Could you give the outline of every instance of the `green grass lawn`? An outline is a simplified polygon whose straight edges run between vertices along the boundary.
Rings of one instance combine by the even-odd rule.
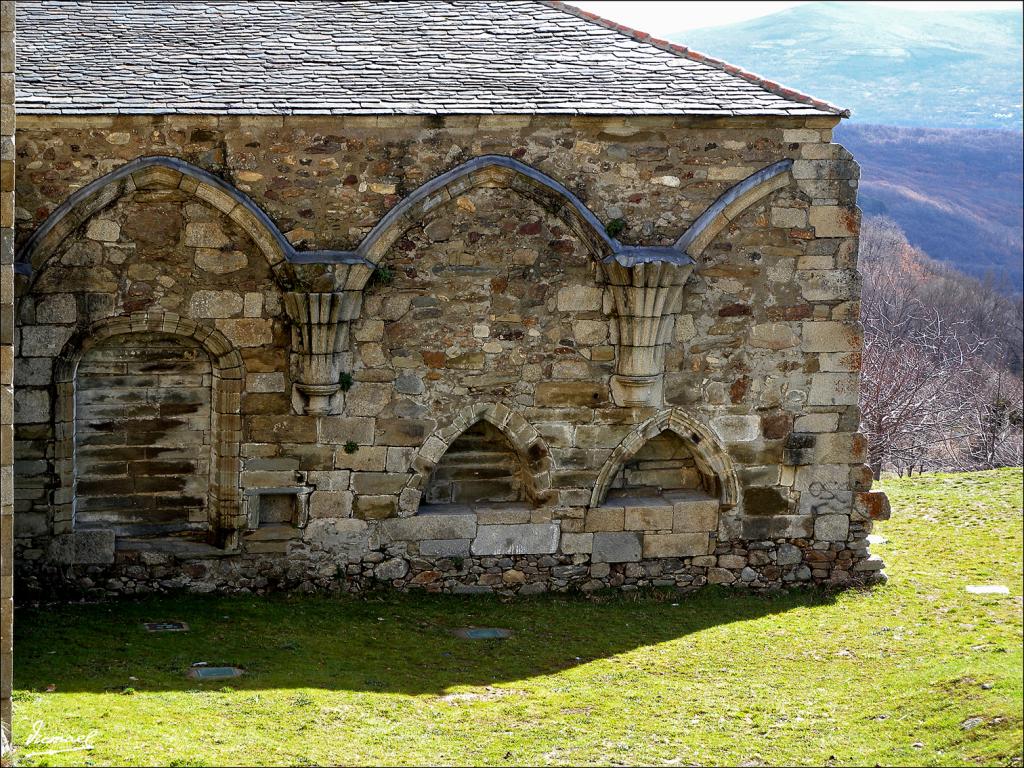
[[[706,589],[692,598],[663,593],[584,598],[545,596],[504,604],[495,599],[431,596],[222,598],[190,596],[18,610],[16,634],[15,740],[24,743],[38,720],[45,735],[94,735],[92,751],[32,756],[38,745],[21,747],[15,758],[18,765],[76,765],[557,764],[1022,765],[1022,474],[1020,469],[886,481],[895,516],[875,529],[889,540],[874,549],[887,560],[888,586],[831,595],[804,592],[769,598]],[[248,673],[227,683],[186,680],[185,669],[195,661],[242,665]],[[461,640],[449,630],[467,625],[508,627],[516,633],[508,640]],[[146,620],[185,620],[192,626],[188,634],[146,634],[139,625]],[[1011,596],[967,594],[970,584],[1006,584]]]

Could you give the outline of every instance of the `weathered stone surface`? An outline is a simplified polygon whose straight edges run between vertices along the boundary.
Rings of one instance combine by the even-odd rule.
[[[803,322],[802,339],[801,346],[804,351],[811,352],[847,352],[861,349],[863,342],[862,332],[858,324],[826,321]]]
[[[800,549],[790,544],[781,544],[778,549],[777,560],[777,564],[781,566],[799,564],[802,559],[802,553]]]
[[[709,538],[707,533],[681,533],[661,534],[645,533],[643,541],[643,558],[680,557],[702,556],[708,553]]]
[[[354,517],[365,520],[379,520],[392,517],[397,513],[397,501],[394,495],[360,495],[355,497],[353,512]]]
[[[115,532],[111,529],[105,530],[83,530],[74,532],[74,564],[89,565],[93,564],[98,565],[108,564],[114,562],[115,546]]]
[[[785,514],[789,508],[789,501],[778,488],[766,488],[752,487],[744,490],[743,496],[744,512],[749,515],[776,515]]]
[[[560,547],[562,552],[569,554],[588,554],[592,552],[593,546],[593,533],[562,533]]]
[[[543,159],[543,171],[567,185],[604,220],[625,220],[624,243],[671,243],[735,181],[790,156],[797,183],[730,209],[723,236],[691,244],[701,268],[676,294],[613,289],[604,283],[614,271],[591,265],[602,245],[544,189],[522,196],[520,175],[480,167],[406,214],[394,245],[365,250],[381,269],[363,290],[368,267],[348,264],[284,264],[280,244],[232,195],[165,168],[137,174],[139,190],[111,200],[68,235],[26,287],[11,340],[18,346],[17,469],[18,530],[19,566],[34,574],[71,545],[48,542],[72,531],[65,460],[75,448],[56,439],[54,427],[74,406],[54,378],[56,354],[74,355],[95,321],[112,323],[118,337],[142,332],[186,337],[211,366],[201,371],[152,372],[139,392],[170,392],[167,428],[194,432],[169,477],[188,486],[196,538],[230,541],[242,511],[231,506],[232,490],[274,489],[285,502],[262,510],[289,522],[242,536],[239,552],[220,552],[219,565],[173,564],[187,584],[256,590],[273,586],[357,590],[381,582],[433,591],[513,592],[734,582],[760,590],[803,581],[835,583],[877,573],[863,545],[864,528],[889,508],[866,491],[863,440],[854,434],[861,338],[855,254],[854,164],[829,139],[827,127],[796,116],[745,122],[741,137],[725,121],[704,126],[663,118],[487,118],[451,116],[440,122],[414,116],[340,117],[328,131],[317,117],[202,116],[202,124],[161,116],[28,117],[20,124],[39,167],[18,169],[19,209],[52,212],[71,194],[129,157],[168,155],[186,158],[235,183],[286,230],[286,240],[303,252],[356,247],[373,225],[421,183],[478,154]],[[318,416],[296,414],[308,404],[299,388],[298,327],[284,309],[285,292],[345,293],[359,310],[340,330],[329,374],[342,388]],[[101,565],[125,589],[166,589],[155,562]],[[620,274],[662,291],[663,268],[637,264]],[[116,402],[103,402],[95,435],[117,435]],[[426,493],[448,485],[452,515],[415,513],[446,506]],[[662,417],[681,437],[672,445],[651,436]],[[296,500],[308,491],[308,525],[299,529]],[[21,244],[38,224],[36,215],[19,220]],[[493,433],[472,427],[487,406]],[[0,387],[9,414],[14,396]],[[465,143],[484,129],[486,143]]]
[[[723,441],[728,443],[752,441],[757,439],[760,435],[760,419],[754,415],[724,415],[716,417],[712,420],[712,425],[716,432]]]
[[[891,509],[889,501],[885,493],[880,490],[854,493],[854,511],[857,519],[862,520],[882,521],[890,519]]]
[[[393,558],[380,563],[374,570],[374,574],[377,579],[385,581],[390,581],[403,578],[409,572],[409,566],[407,561],[401,558]]]
[[[557,550],[559,539],[559,528],[557,524],[529,524],[527,525],[480,525],[477,529],[477,535],[472,544],[471,551],[473,555],[510,555],[551,554]]]
[[[345,562],[357,562],[367,548],[369,531],[366,521],[351,519],[311,519],[303,533],[305,539],[313,543],[314,548],[321,549],[330,552],[333,557]]]
[[[442,540],[424,540],[420,541],[419,546],[420,554],[427,557],[458,557],[462,558],[469,557],[472,539],[444,539]]]
[[[477,523],[475,515],[469,514],[426,514],[406,518],[385,520],[381,525],[380,529],[383,537],[392,541],[438,539],[472,539],[476,537]]]
[[[587,511],[585,519],[585,528],[587,532],[604,531],[624,531],[624,524],[625,512],[623,507],[610,506],[594,508]]]
[[[673,502],[673,520],[672,531],[677,532],[712,532],[718,529],[719,500],[698,494],[666,494],[666,498]]]
[[[310,507],[309,512],[311,517],[318,518],[346,518],[352,515],[353,494],[348,491],[317,491],[311,494],[309,501]]]
[[[643,552],[642,548],[643,534],[638,532],[624,532],[620,533],[594,533],[592,560],[596,563],[609,563],[636,562],[640,560]]]
[[[730,571],[723,568],[714,567],[708,569],[707,580],[709,584],[730,584],[736,581],[735,575]]]
[[[653,498],[648,500],[638,499],[622,499],[625,508],[624,525],[624,530],[671,530],[673,526],[673,506],[671,502],[664,499]]]
[[[814,529],[814,537],[823,541],[843,541],[847,539],[849,532],[849,524],[850,520],[848,515],[829,514],[820,516],[815,520]]]

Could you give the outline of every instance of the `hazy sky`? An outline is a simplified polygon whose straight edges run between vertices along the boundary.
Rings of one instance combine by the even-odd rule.
[[[804,3],[784,0],[734,1],[678,0],[655,2],[650,1],[586,0],[579,2],[568,0],[570,4],[640,30],[659,36],[695,28],[733,23],[774,13]],[[874,4],[887,6],[929,11],[1000,9],[1022,9],[1024,3],[975,0],[968,2],[949,0],[931,1],[919,0],[915,2],[878,2]]]

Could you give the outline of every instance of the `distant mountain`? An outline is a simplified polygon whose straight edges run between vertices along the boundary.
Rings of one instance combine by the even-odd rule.
[[[1022,14],[1018,11],[937,12],[854,3],[809,3],[746,22],[673,34],[670,39],[792,87],[851,109],[856,122],[927,127],[1000,128],[1022,130]]]
[[[990,130],[942,130],[863,125],[844,123],[835,130],[834,139],[848,148],[861,165],[860,205],[865,214],[886,214],[904,229],[910,242],[934,257],[979,278],[991,277],[1002,290],[1020,293],[1024,279],[1022,252],[1024,248],[1024,168],[1021,133]]]

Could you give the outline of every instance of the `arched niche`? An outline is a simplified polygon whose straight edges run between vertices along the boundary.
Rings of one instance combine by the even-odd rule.
[[[701,490],[718,499],[722,507],[730,508],[738,502],[738,482],[732,462],[725,447],[708,427],[680,409],[669,409],[660,413],[633,429],[614,450],[600,471],[592,493],[590,507],[597,507],[604,503],[616,479],[649,442],[667,432],[673,434],[689,453],[686,463],[692,462]]]
[[[59,485],[54,496],[54,534],[68,533],[76,527],[78,482],[86,477],[81,471],[90,464],[79,453],[81,442],[76,432],[81,423],[78,417],[80,382],[79,370],[83,363],[126,358],[126,348],[144,350],[150,363],[161,345],[172,351],[175,359],[202,359],[208,366],[208,374],[197,373],[208,378],[208,428],[202,428],[209,436],[208,455],[193,464],[205,467],[205,496],[206,524],[180,527],[204,533],[208,542],[222,546],[233,546],[246,520],[240,506],[239,447],[241,439],[240,406],[244,367],[241,357],[224,335],[217,330],[171,313],[159,312],[140,312],[103,321],[75,335],[65,346],[55,364],[56,409],[55,413],[56,463]],[[143,429],[130,446],[144,453],[148,447],[158,457],[162,445],[146,443]],[[103,521],[90,513],[80,521],[91,528],[101,525]],[[92,381],[90,390],[103,383]],[[116,381],[107,381],[108,385],[116,389]],[[200,385],[191,388],[198,392]]]
[[[466,504],[475,491],[472,487],[465,489],[465,495],[449,493],[448,497],[435,496],[433,500],[422,498],[439,471],[445,472],[445,457],[454,449],[457,463],[468,452],[483,445],[491,447],[484,454],[488,453],[501,463],[496,469],[503,483],[490,486],[499,490],[506,487],[508,500],[497,498],[489,501],[487,489],[482,487],[480,503],[538,505],[547,503],[550,486],[550,461],[548,448],[535,428],[521,416],[500,403],[470,405],[456,413],[449,424],[428,437],[413,460],[412,473],[403,495],[415,496],[415,504],[408,505],[404,511],[408,514],[415,512],[443,511],[445,506]],[[455,482],[471,482],[472,475],[467,473],[455,478]],[[442,484],[455,475],[441,478]],[[485,482],[494,478],[480,477]]]

